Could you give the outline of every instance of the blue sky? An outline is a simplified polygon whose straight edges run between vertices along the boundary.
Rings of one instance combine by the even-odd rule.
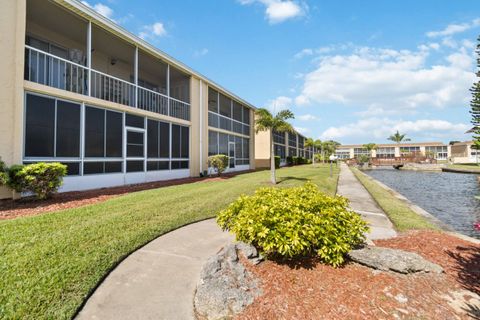
[[[466,0],[350,0],[326,1],[300,0],[296,1],[278,0],[187,0],[169,1],[147,0],[87,0],[90,6],[189,66],[205,75],[258,107],[267,107],[274,111],[289,107],[297,117],[292,122],[299,131],[310,137],[325,139],[334,139],[343,143],[385,142],[387,137],[397,129],[406,134],[414,141],[443,141],[471,139],[464,133],[469,127],[469,89],[475,79],[475,44],[480,31],[480,1]]]

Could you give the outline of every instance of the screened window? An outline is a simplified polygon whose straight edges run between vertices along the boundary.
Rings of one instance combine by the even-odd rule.
[[[131,131],[127,131],[127,157],[144,157],[144,133],[142,132]]]
[[[250,124],[250,113],[248,108],[244,107],[243,108],[243,123],[248,124]]]
[[[26,101],[25,130],[25,157],[49,157],[78,158],[80,155],[80,105],[78,104],[30,94],[27,94]]]
[[[208,155],[210,156],[219,154],[218,153],[218,133],[214,131],[209,131],[209,137],[208,135],[209,140],[209,144],[208,142],[209,148]]]
[[[85,109],[85,157],[108,157],[119,158],[123,156],[123,149],[122,144],[123,132],[122,115],[121,113],[87,106]]]
[[[218,92],[214,90],[211,88],[209,88],[208,95],[208,109],[213,112],[218,113]]]
[[[297,146],[297,139],[296,139],[297,137],[295,133],[293,133],[289,132],[288,135],[289,146],[294,147],[296,148]]]
[[[144,128],[145,122],[144,124],[144,119],[143,117],[129,114],[126,114],[126,126],[140,128]]]
[[[243,114],[243,106],[237,102],[235,101],[233,101],[233,119],[237,121],[242,122]]]
[[[219,110],[221,115],[231,118],[232,114],[231,113],[231,101],[229,98],[222,94],[220,94],[220,100],[219,98],[220,104],[220,108]]]
[[[26,113],[25,136],[25,156],[30,157],[54,157],[55,115],[55,100],[53,99],[27,94]]]
[[[170,158],[170,124],[165,122],[158,121],[152,120],[148,120],[147,139],[148,139],[147,146],[147,158]]]
[[[223,154],[228,156],[228,145],[229,139],[228,135],[223,133],[220,133],[218,134],[219,138],[219,148],[218,152],[219,154]]]

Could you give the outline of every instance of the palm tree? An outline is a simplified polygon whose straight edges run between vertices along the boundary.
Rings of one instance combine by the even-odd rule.
[[[373,158],[372,153],[372,151],[377,149],[379,147],[374,143],[367,143],[369,144],[364,144],[363,147],[364,148],[369,152],[369,163],[370,163],[372,156]]]
[[[275,163],[275,159],[273,137],[273,132],[294,132],[293,126],[286,121],[289,119],[294,119],[294,114],[289,110],[283,110],[278,112],[275,116],[266,109],[265,108],[261,108],[256,111],[255,129],[257,133],[261,131],[270,131],[270,142],[271,150],[270,154],[271,164],[271,180],[272,184],[276,184]]]
[[[325,158],[327,158],[331,155],[334,154],[337,148],[337,147],[341,145],[340,143],[333,140],[330,140],[322,142],[321,146],[322,148],[322,152],[323,162],[325,162]]]
[[[403,141],[410,141],[412,140],[408,138],[404,138],[406,137],[406,134],[400,134],[398,130],[397,131],[394,135],[392,135],[387,139],[390,140],[399,144]]]
[[[315,140],[311,138],[307,138],[304,144],[305,147],[311,147],[312,151],[312,165],[316,164],[315,163],[315,150],[321,148],[322,143],[320,139]]]

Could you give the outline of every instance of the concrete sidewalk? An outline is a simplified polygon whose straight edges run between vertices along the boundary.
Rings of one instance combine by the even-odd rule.
[[[186,226],[160,237],[133,253],[117,266],[93,294],[79,314],[77,319],[194,319],[193,310],[193,298],[195,288],[200,276],[201,269],[208,258],[213,255],[226,244],[233,241],[233,237],[227,233],[221,231],[213,219]]]
[[[384,212],[377,204],[369,193],[358,180],[345,163],[341,163],[341,167],[337,191],[337,193],[349,199],[351,209],[360,214],[369,224],[371,230],[367,236],[370,240],[391,238],[396,236],[397,234],[393,227],[393,225]]]

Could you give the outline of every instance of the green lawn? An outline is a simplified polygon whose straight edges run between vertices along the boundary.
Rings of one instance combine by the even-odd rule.
[[[386,213],[398,231],[405,231],[413,229],[439,229],[438,227],[409,208],[407,204],[393,195],[390,191],[384,188],[371,178],[355,168],[352,168],[353,173],[369,192],[379,205]]]
[[[476,164],[452,164],[447,166],[450,168],[459,169],[461,169],[474,171],[478,171],[480,174],[480,166]]]
[[[214,216],[221,209],[225,207],[240,195],[253,193],[258,187],[269,186],[269,170],[240,175],[220,181],[200,182],[133,193],[93,205],[35,216],[0,222],[0,319],[8,318],[25,319],[70,319],[84,300],[100,281],[127,255],[158,236],[186,224]],[[334,178],[329,178],[329,169],[327,165],[320,165],[314,168],[309,165],[278,170],[279,186],[284,187],[302,184],[307,180],[311,180],[319,186],[321,190],[333,195],[336,191],[338,172],[336,168]]]

